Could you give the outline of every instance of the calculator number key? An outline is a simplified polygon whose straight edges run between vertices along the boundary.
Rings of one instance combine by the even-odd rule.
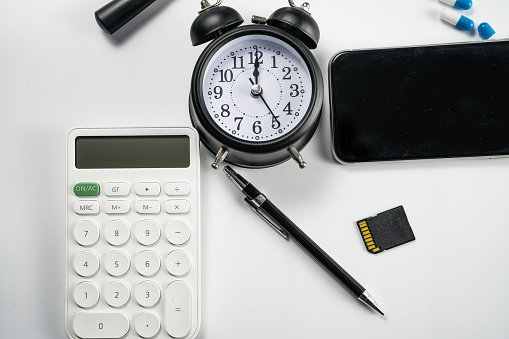
[[[98,226],[92,221],[88,220],[84,220],[76,224],[74,231],[74,237],[77,243],[83,246],[89,246],[93,245],[98,241],[100,234]]]
[[[121,307],[125,305],[129,301],[130,297],[130,291],[128,286],[124,282],[120,281],[113,281],[106,286],[104,293],[106,302],[112,307]]]
[[[113,251],[107,254],[104,261],[104,265],[107,271],[111,276],[118,277],[124,275],[129,270],[130,266],[130,261],[129,257],[125,252],[117,250],[118,251]]]
[[[77,274],[83,277],[89,277],[93,275],[98,271],[100,263],[99,262],[99,258],[94,252],[90,251],[82,251],[77,253],[74,259],[74,268]]]
[[[95,313],[87,312],[76,315],[73,324],[74,331],[78,337],[85,339],[93,338],[96,339],[101,339],[105,338],[112,339],[122,338],[128,333],[130,325],[128,317],[122,313]]]
[[[124,222],[120,220],[114,220],[109,222],[106,226],[105,231],[105,237],[108,242],[109,243],[114,246],[120,246],[126,243],[130,237],[130,230],[128,225]]]
[[[147,280],[138,284],[135,289],[135,298],[139,305],[146,307],[152,307],[156,305],[159,301],[161,296],[161,292],[159,287],[154,281]]]
[[[77,305],[83,308],[90,308],[96,305],[99,299],[99,295],[100,295],[98,287],[94,283],[87,281],[79,283],[74,290],[74,299]]]
[[[135,227],[135,234],[136,238],[140,244],[147,246],[155,244],[159,240],[161,232],[159,225],[155,221],[147,219],[148,220],[143,220],[138,223]]]
[[[153,276],[158,272],[161,265],[160,257],[154,251],[146,250],[141,252],[136,256],[135,261],[135,265],[136,269],[140,275],[145,276]]]

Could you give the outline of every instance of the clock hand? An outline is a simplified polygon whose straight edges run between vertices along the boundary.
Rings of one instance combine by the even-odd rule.
[[[262,88],[257,83],[256,85],[250,77],[249,80],[253,86],[252,85],[251,92],[252,96],[256,98],[257,97],[261,98],[263,102],[269,111],[272,116],[272,127],[274,128],[278,128],[280,127],[280,123],[277,118],[280,117],[275,115],[266,101],[262,95]]]
[[[256,46],[255,49],[255,59],[253,75],[255,79],[255,84],[258,84],[259,70],[260,62],[259,64],[258,50]]]

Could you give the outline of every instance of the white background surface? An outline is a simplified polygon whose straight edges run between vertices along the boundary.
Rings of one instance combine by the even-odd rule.
[[[293,242],[287,243],[244,205],[242,196],[221,172],[211,170],[212,155],[202,148],[202,178],[203,308],[200,338],[459,338],[507,338],[509,267],[509,212],[507,196],[509,189],[509,159],[487,160],[457,160],[376,165],[342,166],[332,158],[328,103],[326,98],[320,127],[303,154],[309,166],[303,171],[292,161],[265,170],[238,170],[258,187],[285,213],[370,291],[386,313],[385,318],[363,306],[311,259]],[[105,4],[105,0],[70,1],[66,0],[38,1],[2,0],[0,6],[0,338],[66,338],[64,323],[65,254],[65,143],[67,131],[73,127],[160,126],[189,126],[188,93],[193,66],[204,46],[192,47],[188,30],[199,9],[199,0],[159,0],[112,37],[100,31],[92,13]],[[314,53],[327,80],[327,64],[332,55],[343,49],[429,44],[480,40],[477,32],[465,33],[438,20],[438,11],[445,6],[435,0],[409,0],[317,1],[311,1],[311,12],[321,28],[321,41]],[[366,251],[354,221],[403,204],[417,240],[375,256]],[[509,37],[509,2],[500,0],[474,0],[474,7],[466,13],[477,23],[488,21],[502,36]],[[226,1],[222,4],[236,8],[247,23],[253,14],[268,16],[276,9],[288,5],[285,0]]]

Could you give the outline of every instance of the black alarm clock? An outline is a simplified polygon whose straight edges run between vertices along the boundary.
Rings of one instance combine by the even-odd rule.
[[[316,48],[320,35],[318,26],[309,13],[309,3],[298,7],[290,0],[290,7],[279,8],[268,18],[253,16],[251,25],[240,26],[244,20],[232,7],[220,6],[221,0],[212,5],[202,0],[202,10],[191,26],[191,39],[194,46],[213,40],[204,50],[197,61],[192,77],[189,103],[191,120],[198,131],[203,145],[217,157],[211,167],[217,168],[222,161],[247,168],[262,168],[276,165],[292,158],[303,168],[307,166],[299,152],[312,137],[319,123],[324,95],[324,87],[321,71],[310,50]]]

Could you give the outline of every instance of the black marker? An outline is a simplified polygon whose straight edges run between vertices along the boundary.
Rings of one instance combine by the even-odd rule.
[[[374,309],[384,316],[384,314],[378,305],[363,286],[360,284],[310,238],[259,191],[251,184],[238,174],[229,166],[224,166],[224,172],[246,196],[245,200],[259,216],[272,226],[276,231],[286,239],[290,236],[333,276],[349,290],[358,299]]]

